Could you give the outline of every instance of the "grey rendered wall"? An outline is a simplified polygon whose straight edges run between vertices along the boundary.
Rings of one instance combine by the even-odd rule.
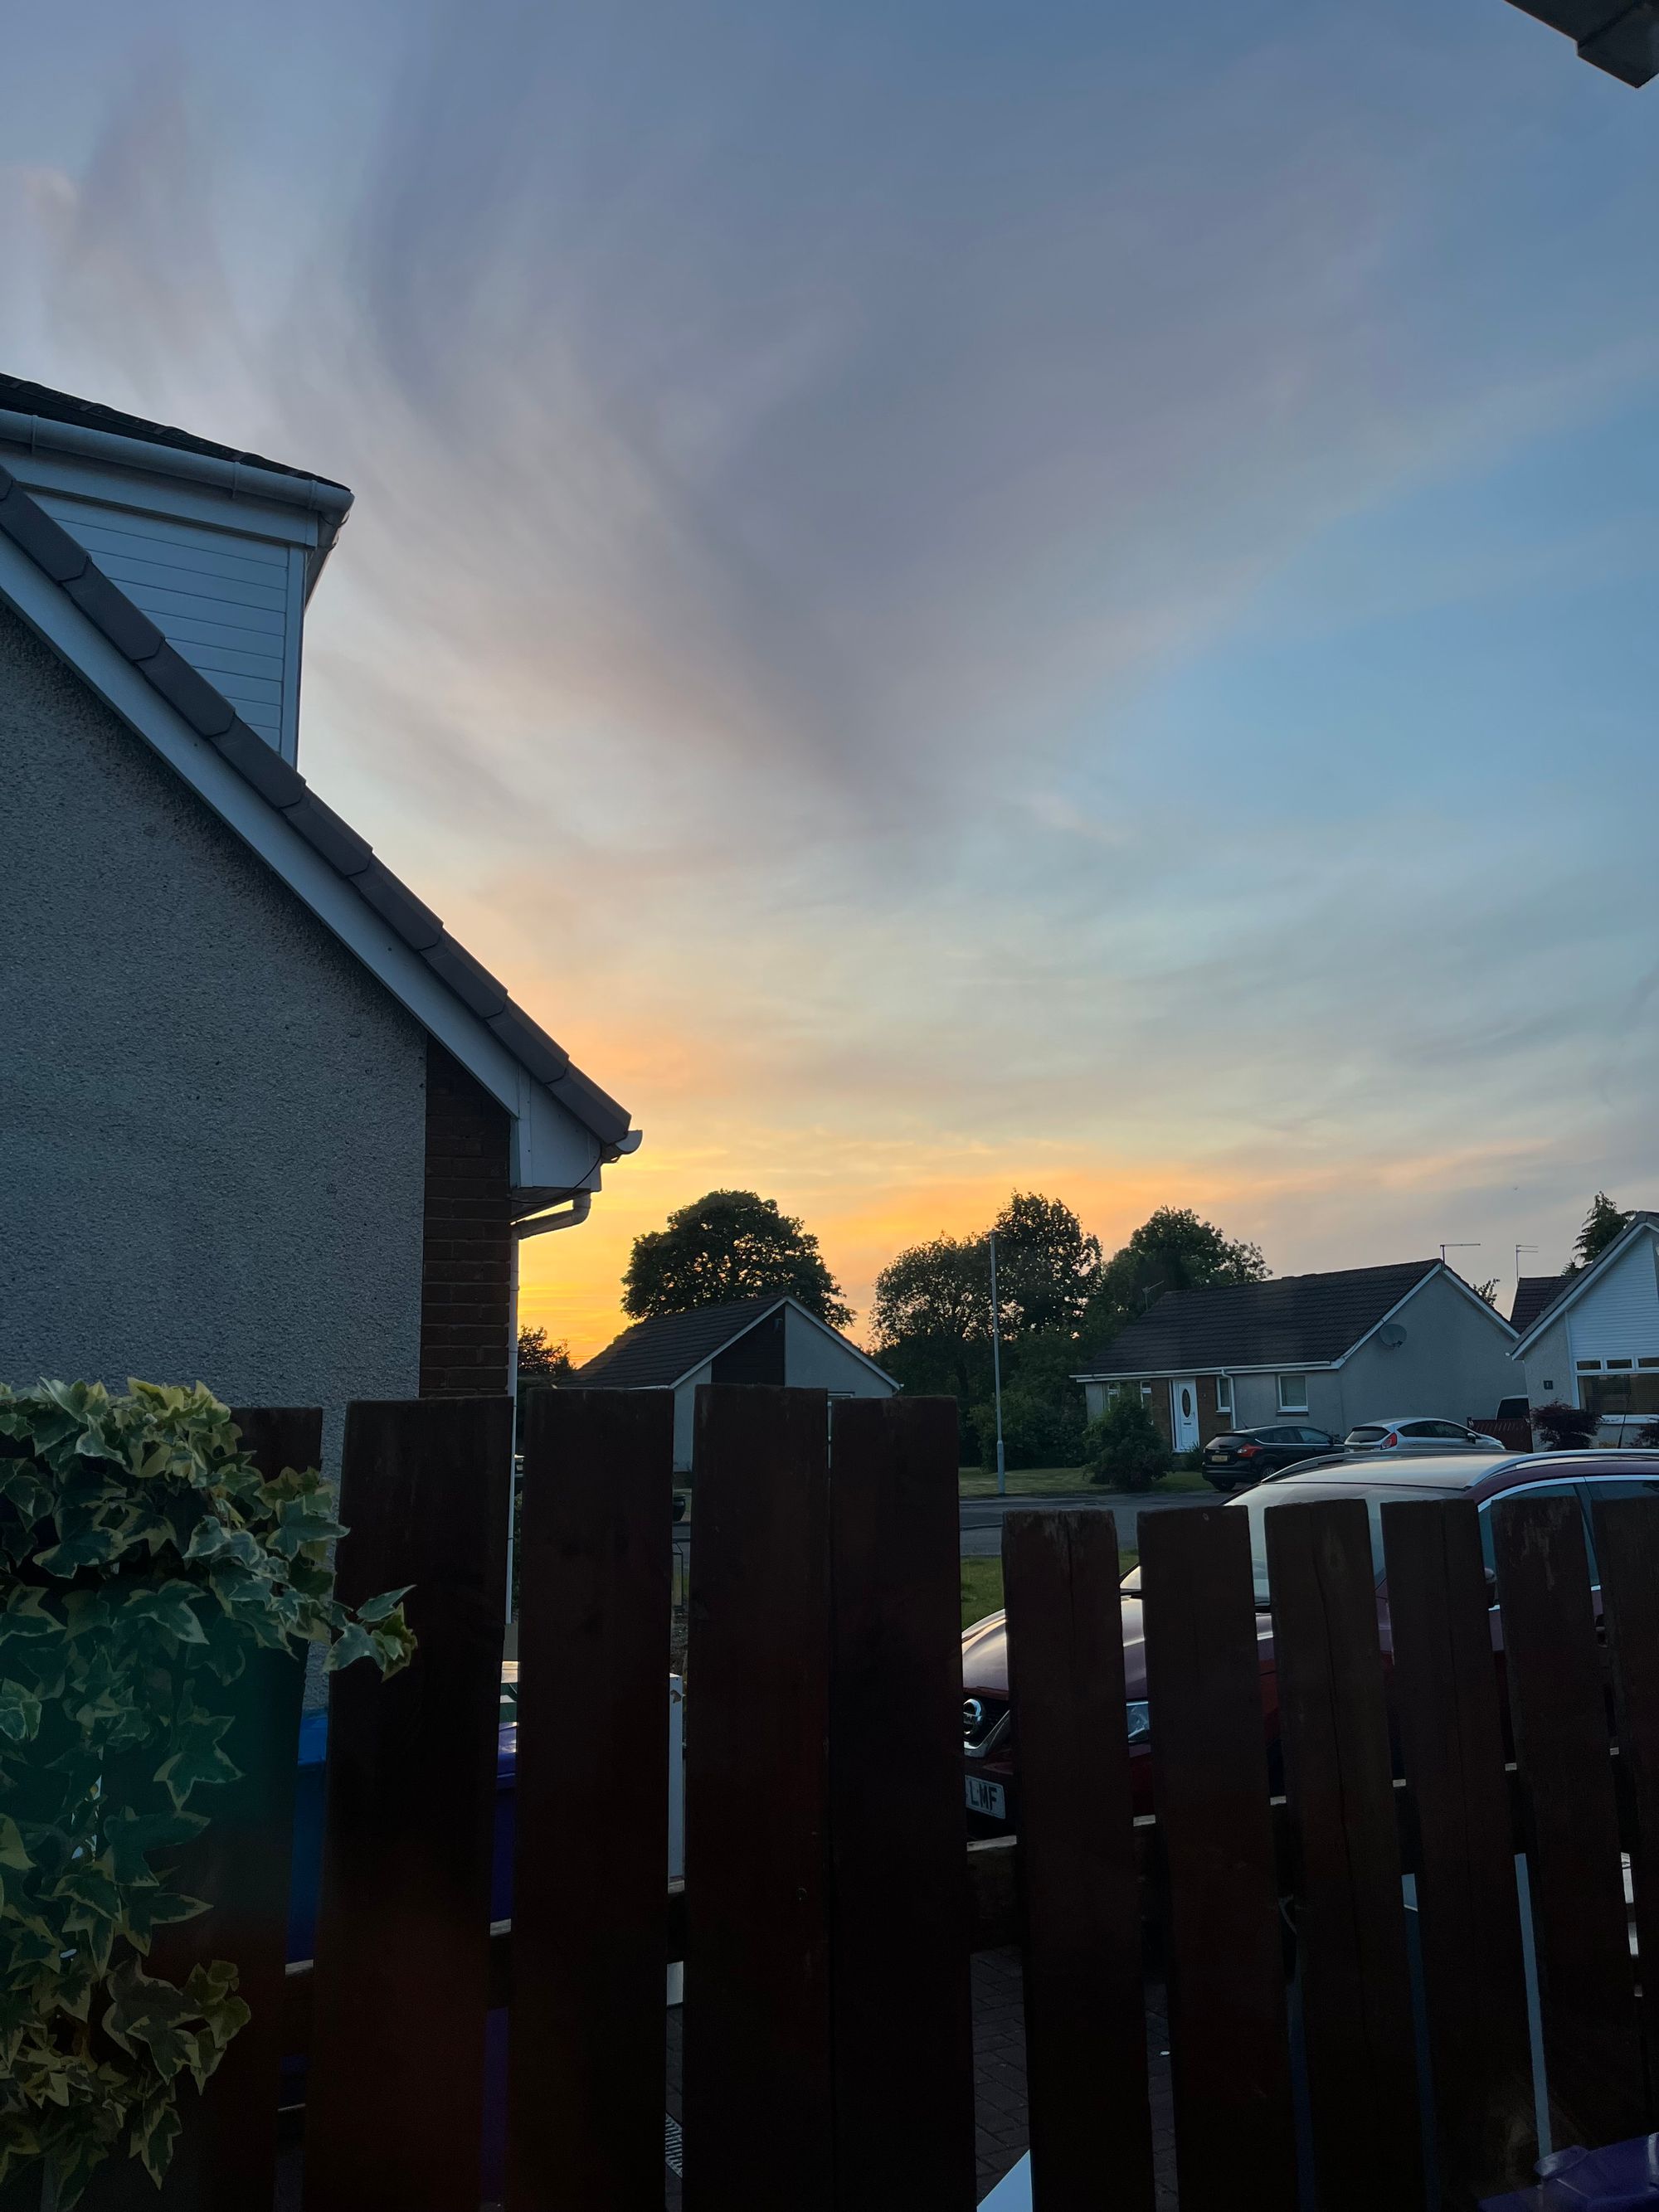
[[[792,1307],[785,1311],[786,1380],[790,1387],[820,1388],[835,1394],[863,1397],[885,1397],[894,1395],[892,1387],[834,1336],[828,1334]]]
[[[169,770],[3,608],[0,608],[0,1380],[27,1385],[40,1376],[204,1381],[227,1401],[324,1404],[331,1459],[349,1398],[415,1395],[418,1385],[425,1037],[416,1024]]]
[[[1534,1407],[1560,1400],[1575,1406],[1579,1402],[1577,1376],[1569,1339],[1567,1319],[1563,1316],[1550,1325],[1531,1346],[1523,1362],[1511,1364],[1511,1376],[1523,1371],[1528,1403]]]
[[[1382,1417],[1442,1416],[1456,1420],[1495,1413],[1499,1399],[1516,1391],[1517,1370],[1509,1353],[1514,1340],[1479,1305],[1443,1275],[1436,1275],[1413,1297],[1397,1316],[1407,1333],[1405,1343],[1389,1352],[1373,1339],[1356,1352],[1343,1369],[1346,1420],[1350,1426]]]
[[[696,1388],[710,1380],[710,1366],[707,1363],[677,1388],[675,1394],[674,1444],[674,1465],[677,1474],[690,1474],[692,1467],[694,1442],[695,1402]]]

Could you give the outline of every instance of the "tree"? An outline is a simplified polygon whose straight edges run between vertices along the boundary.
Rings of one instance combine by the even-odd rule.
[[[1103,1414],[1087,1428],[1085,1442],[1094,1483],[1132,1490],[1144,1489],[1169,1472],[1171,1463],[1171,1447],[1137,1391],[1124,1389],[1111,1394]]]
[[[877,1276],[871,1323],[878,1357],[908,1389],[944,1388],[956,1394],[964,1415],[976,1394],[975,1382],[983,1370],[982,1388],[989,1388],[989,1256],[984,1239],[941,1237],[903,1251]]]
[[[684,1312],[779,1291],[787,1293],[833,1328],[846,1328],[854,1317],[820,1254],[817,1240],[798,1218],[783,1215],[775,1202],[747,1190],[714,1191],[672,1213],[665,1228],[636,1238],[623,1282],[623,1310],[634,1320]]]
[[[555,1385],[567,1382],[574,1370],[566,1340],[550,1343],[545,1327],[532,1329],[520,1328],[518,1335],[517,1370],[520,1383]]]
[[[1495,1307],[1499,1279],[1493,1278],[1486,1279],[1471,1286],[1483,1301]]]
[[[1619,1237],[1632,1217],[1618,1210],[1605,1191],[1598,1191],[1589,1206],[1575,1244],[1575,1269],[1589,1267]]]
[[[1001,1328],[1010,1340],[1025,1333],[1051,1329],[1075,1330],[1100,1279],[1101,1249],[1098,1238],[1085,1232],[1077,1216],[1063,1201],[1015,1192],[992,1226],[995,1237]]]
[[[1143,1313],[1165,1291],[1266,1280],[1270,1273],[1259,1246],[1230,1237],[1191,1209],[1164,1206],[1155,1211],[1102,1269],[1099,1287],[1089,1305],[1085,1327],[1091,1351],[1099,1349],[1128,1322]]]

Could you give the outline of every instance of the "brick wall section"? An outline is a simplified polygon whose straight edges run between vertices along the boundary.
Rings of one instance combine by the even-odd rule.
[[[428,1042],[427,1061],[425,1176],[419,1389],[422,1396],[505,1394],[508,1388],[512,1320],[510,1194],[510,1119],[505,1109],[435,1042]]]

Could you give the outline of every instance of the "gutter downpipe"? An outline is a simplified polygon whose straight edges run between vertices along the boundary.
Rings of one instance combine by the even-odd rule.
[[[592,1193],[584,1189],[572,1192],[568,1206],[514,1223],[510,1271],[509,1389],[514,1408],[514,1432],[509,1468],[509,1510],[506,1580],[506,1619],[510,1624],[513,1613],[513,1589],[519,1461],[517,1430],[518,1385],[518,1322],[520,1244],[526,1237],[569,1228],[586,1220],[591,1211]]]

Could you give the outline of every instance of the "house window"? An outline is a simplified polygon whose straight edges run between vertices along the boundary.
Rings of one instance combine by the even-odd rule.
[[[1633,1364],[1630,1358],[1609,1358],[1606,1364],[1608,1370],[1630,1370]]]
[[[1580,1359],[1576,1362],[1577,1370],[1580,1372],[1601,1371],[1601,1363],[1599,1359]]]
[[[1304,1413],[1309,1411],[1306,1376],[1303,1374],[1280,1374],[1278,1378],[1278,1403],[1280,1413]]]
[[[1216,1376],[1214,1382],[1215,1398],[1215,1409],[1218,1415],[1231,1417],[1233,1412],[1232,1382],[1231,1376]]]

